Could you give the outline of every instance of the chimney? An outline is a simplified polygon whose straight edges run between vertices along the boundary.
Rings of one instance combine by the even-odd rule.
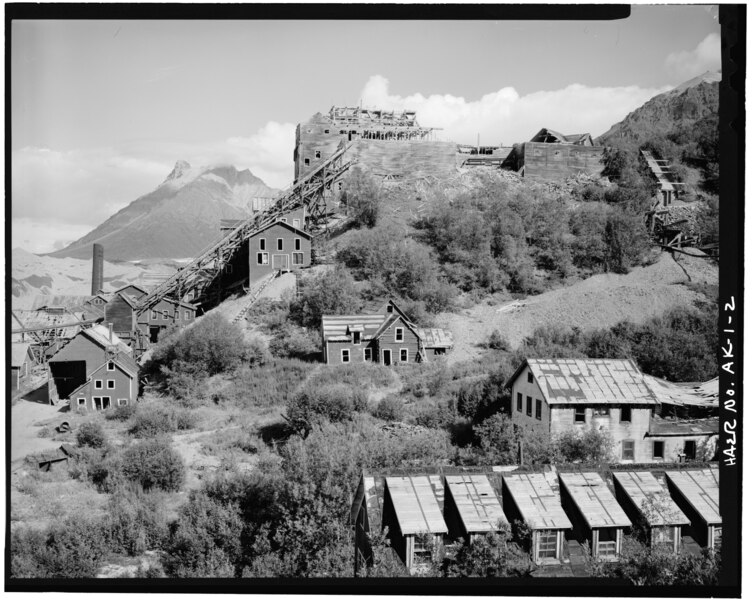
[[[113,323],[108,323],[109,337],[109,341],[112,345],[113,341]]]
[[[92,282],[91,293],[92,296],[96,295],[103,287],[103,258],[104,250],[102,245],[94,243],[93,246]]]

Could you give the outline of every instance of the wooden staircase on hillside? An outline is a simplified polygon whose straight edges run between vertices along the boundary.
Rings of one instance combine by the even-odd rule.
[[[232,321],[233,325],[241,321],[259,297],[264,289],[275,279],[280,276],[281,272],[279,271],[274,271],[273,273],[261,281],[253,291],[248,301]]]

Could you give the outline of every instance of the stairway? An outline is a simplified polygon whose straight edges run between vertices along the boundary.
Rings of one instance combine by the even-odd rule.
[[[232,321],[233,324],[236,324],[242,320],[248,311],[258,298],[264,289],[275,279],[281,275],[280,271],[274,271],[271,275],[264,279],[262,281],[251,294],[249,300]]]

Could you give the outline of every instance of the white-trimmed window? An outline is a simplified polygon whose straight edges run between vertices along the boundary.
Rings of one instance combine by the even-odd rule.
[[[574,423],[586,423],[586,411],[585,407],[576,407],[574,410]]]
[[[284,247],[284,245],[283,238],[277,238],[277,250],[279,251],[283,251]]]
[[[404,339],[404,328],[402,327],[396,327],[395,332],[395,341],[398,342],[402,342]]]
[[[185,310],[184,313],[184,319],[189,321],[191,313],[189,310]]]
[[[302,252],[293,252],[292,255],[292,264],[298,266],[302,266],[304,263],[304,256]]]
[[[107,363],[107,371],[115,371],[115,363],[111,361]]]
[[[316,159],[320,159],[321,157],[321,151],[317,150],[315,152],[315,157]]]
[[[301,239],[299,238],[295,238],[295,245],[294,249],[297,251],[300,251],[301,249]]]
[[[86,405],[86,398],[84,397],[81,397],[77,398],[77,405],[80,407],[82,407]]]
[[[158,315],[156,310],[152,310],[151,313],[151,317],[153,320],[157,320],[158,319]]]
[[[372,352],[371,348],[365,348],[364,351],[364,361],[372,361]]]
[[[264,238],[260,238],[259,241],[259,249],[263,251],[266,250],[266,239]]]
[[[268,265],[269,263],[269,253],[267,252],[261,252],[257,253],[257,264],[262,265]]]
[[[349,363],[350,361],[350,350],[348,349],[342,349],[341,352],[341,362],[344,363]]]
[[[300,220],[301,219],[293,219],[293,227],[298,228],[300,228],[301,223]]]
[[[126,398],[118,398],[117,401],[117,405],[120,406],[124,406],[128,405],[128,399]]]
[[[107,380],[107,389],[115,389],[115,384],[116,384],[115,380]]]
[[[103,380],[95,380],[94,383],[94,389],[103,389]]]
[[[400,362],[408,362],[408,349],[406,348],[400,348],[399,352]]]
[[[169,320],[169,314],[168,310],[163,310],[162,315],[162,319],[165,320]]]
[[[635,441],[631,440],[622,440],[622,460],[634,460]]]
[[[308,158],[304,158],[304,165],[307,166],[310,164],[310,159]]]

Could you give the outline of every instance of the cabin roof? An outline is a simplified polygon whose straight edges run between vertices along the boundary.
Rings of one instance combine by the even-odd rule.
[[[571,472],[569,473],[560,473],[560,481],[569,494],[590,528],[609,527],[627,527],[631,525],[630,520],[600,475],[594,472]]]
[[[682,495],[703,519],[707,525],[714,525],[722,523],[719,507],[719,478],[718,469],[713,468],[698,470],[688,470],[665,473],[668,478],[677,488]]]
[[[569,529],[573,526],[562,508],[558,496],[547,481],[543,473],[527,473],[506,476],[504,481],[514,502],[526,523],[533,529]]]
[[[648,386],[636,364],[631,359],[540,359],[528,358],[518,368],[505,385],[509,388],[528,365],[543,394],[545,401],[549,404],[657,404],[658,400]]]
[[[326,341],[351,341],[347,331],[355,328],[363,328],[363,339],[372,339],[374,335],[379,329],[385,319],[385,315],[338,315],[334,316],[322,316],[322,330],[323,336]]]
[[[651,472],[645,471],[640,472],[632,471],[615,471],[612,476],[622,487],[639,512],[645,517],[651,526],[681,525],[691,524],[689,520],[671,498],[668,492],[659,482]],[[657,505],[657,509],[646,512],[646,503]]]
[[[454,502],[466,532],[473,533],[497,531],[499,522],[508,523],[498,498],[487,477],[483,475],[460,474],[462,475],[447,475],[445,479],[448,490]]]
[[[128,354],[132,353],[130,347],[126,344],[113,332],[112,335],[112,342],[110,339],[110,333],[108,327],[101,325],[95,325],[93,326],[82,330],[81,333],[96,343],[104,348],[112,346],[117,346],[120,351]]]
[[[290,224],[278,219],[277,221],[272,222],[266,226],[254,232],[254,234],[249,237],[253,238],[257,236],[272,227],[278,225],[286,228],[290,230],[294,233],[300,236],[308,239],[312,239],[312,235],[309,233],[299,228],[297,228]]]
[[[676,383],[646,374],[644,374],[644,380],[653,393],[661,403],[680,406],[717,407],[719,400],[719,378],[717,377],[705,382],[697,383]]]
[[[448,531],[432,485],[441,485],[441,478],[434,476],[437,481],[433,484],[429,476],[413,476],[411,477],[386,477],[386,487],[390,496],[400,528],[402,535],[425,533],[447,533]]]
[[[21,367],[27,360],[30,347],[30,343],[12,343],[11,348],[11,367]]]
[[[417,330],[419,336],[422,340],[425,347],[430,348],[453,348],[454,342],[452,332],[448,330],[433,328],[422,328]]]
[[[663,437],[669,436],[710,435],[719,435],[719,417],[713,417],[702,419],[664,419],[657,416],[653,416],[649,423],[648,437],[659,436]]]

